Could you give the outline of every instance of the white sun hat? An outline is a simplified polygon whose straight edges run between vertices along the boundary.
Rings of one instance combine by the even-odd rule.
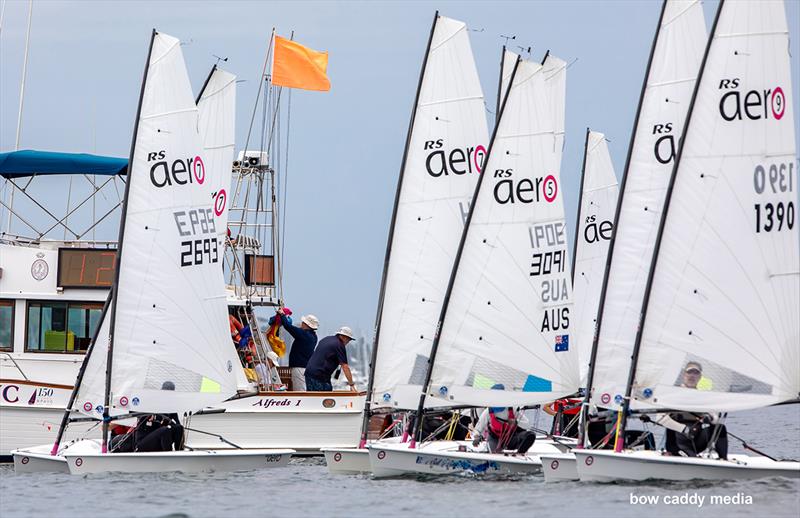
[[[306,315],[302,316],[301,321],[314,330],[318,330],[319,323],[318,318],[311,314]]]
[[[346,326],[342,326],[337,332],[336,334],[338,335],[342,335],[351,339],[352,340],[356,339],[354,338],[353,332],[350,328]]]

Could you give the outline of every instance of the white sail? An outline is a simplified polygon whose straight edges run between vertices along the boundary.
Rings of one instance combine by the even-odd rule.
[[[587,134],[581,195],[576,232],[576,246],[574,252],[573,291],[575,304],[573,333],[579,354],[581,386],[586,386],[589,362],[594,334],[595,324],[602,285],[609,243],[611,238],[619,188],[604,134],[589,130]]]
[[[574,393],[579,385],[577,349],[570,344],[571,289],[567,256],[567,237],[559,169],[563,132],[566,65],[560,59],[550,56],[544,65],[519,60],[499,121],[484,176],[480,184],[455,277],[432,371],[428,395],[455,403],[479,406],[501,406],[536,404]],[[495,384],[502,384],[505,390],[491,390]]]
[[[218,243],[226,243],[228,223],[229,205],[232,194],[232,177],[231,173],[235,147],[236,81],[236,76],[215,66],[198,97],[197,104],[199,112],[199,126],[204,148],[207,169],[212,172],[209,176],[215,218]],[[242,369],[237,366],[233,369],[237,375],[237,384],[240,389],[247,389],[251,386]]]
[[[198,109],[195,105],[178,38],[155,33],[149,60],[128,180],[129,184],[124,213],[124,238],[121,244],[114,325],[111,331],[113,347],[111,381],[112,413],[127,410],[142,412],[175,412],[198,409],[223,400],[236,393],[236,371],[240,365],[229,339],[222,269],[223,244],[219,240],[212,193],[221,182],[217,177],[223,170],[209,168],[199,128]],[[105,372],[87,371],[75,406],[102,405],[103,394],[95,391],[100,384],[94,377],[105,376]],[[171,382],[176,390],[161,390],[165,382]],[[96,347],[92,354],[105,354],[104,347]]]
[[[436,324],[472,193],[483,164],[488,137],[484,99],[472,53],[466,24],[439,15],[434,27],[410,133],[406,160],[399,187],[394,229],[380,321],[374,377],[373,404],[410,409],[417,407]]]
[[[507,93],[508,88],[511,76],[518,58],[517,54],[504,48],[502,60],[498,96],[497,116],[499,117],[500,106],[502,105],[502,101]]]
[[[800,224],[797,220],[797,170],[788,31],[783,1],[728,1],[722,5],[688,124],[670,198],[645,319],[633,395],[639,404],[699,411],[730,411],[759,407],[799,398],[800,382]],[[695,389],[686,387],[683,374],[688,362],[699,364],[702,375]]]
[[[73,405],[73,410],[77,410],[88,416],[101,419],[103,415],[105,387],[105,378],[108,348],[110,337],[110,319],[113,303],[109,302],[108,308],[99,324],[99,328],[96,340],[90,350],[84,375],[78,388],[79,392]],[[126,414],[126,410],[116,412],[111,412],[110,415]]]
[[[707,39],[702,6],[698,0],[667,0],[664,5],[632,141],[629,160],[621,194],[621,205],[616,224],[614,243],[610,252],[612,258],[607,280],[607,289],[598,320],[599,331],[590,402],[597,405],[616,408],[625,394],[632,350],[637,331],[647,277],[668,180],[679,141]]]
[[[234,153],[235,141],[236,76],[230,73],[215,67],[204,86],[197,102],[200,132],[204,146],[207,169],[215,171],[208,179],[216,181],[211,186],[214,205],[214,215],[216,219],[218,239],[225,243],[228,215],[228,205],[232,178],[231,171]]]

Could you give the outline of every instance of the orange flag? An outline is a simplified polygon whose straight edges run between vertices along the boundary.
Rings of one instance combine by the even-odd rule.
[[[330,91],[330,82],[326,74],[328,59],[328,53],[315,51],[296,42],[275,35],[275,44],[272,75],[272,85],[319,91]]]

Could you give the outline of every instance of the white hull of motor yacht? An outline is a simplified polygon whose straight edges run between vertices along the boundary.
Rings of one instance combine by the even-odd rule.
[[[354,448],[359,441],[364,396],[349,392],[277,392],[250,396],[232,400],[220,405],[221,413],[195,415],[190,418],[189,427],[219,435],[232,443],[247,449],[289,448],[304,454],[318,454],[321,448]],[[53,444],[72,388],[32,382],[3,380],[0,392],[0,420],[0,461],[11,461],[12,450],[28,449],[31,444]],[[186,430],[186,446],[197,449],[223,449],[234,447],[215,436]],[[100,428],[96,422],[70,423],[62,443],[81,438],[100,438]]]
[[[416,448],[410,448],[408,444],[393,445],[385,444],[368,444],[371,470],[374,477],[379,478],[402,476],[412,474],[445,475],[459,474],[522,475],[539,473],[541,469],[540,453],[559,453],[561,447],[551,441],[542,440],[536,442],[525,455],[504,454],[472,451],[459,451],[459,445],[463,446],[468,443],[450,442],[446,445],[440,445],[444,440],[418,444]]]
[[[188,427],[221,436],[226,440],[242,448],[287,448],[296,450],[298,454],[319,454],[322,448],[355,448],[359,442],[365,395],[351,392],[338,391],[334,392],[272,392],[235,399],[221,404],[209,411],[191,416],[187,422]],[[223,449],[232,447],[215,436],[187,430],[185,445],[197,449]]]
[[[552,454],[543,454],[539,456],[542,463],[542,471],[546,482],[576,481],[579,480],[575,455],[571,453],[556,453]]]
[[[71,445],[59,454],[65,458],[70,473],[74,475],[115,472],[126,473],[170,472],[231,472],[283,467],[287,465],[294,451],[289,449],[219,450],[191,450],[156,452],[114,453],[101,453],[100,443],[96,440],[84,440]]]
[[[7,461],[12,454],[12,450],[22,449],[32,444],[52,444],[55,440],[72,388],[68,386],[63,386],[20,380],[1,380],[0,385],[0,460]],[[96,422],[78,422],[70,425],[62,442],[80,438],[100,438],[100,428]]]
[[[790,461],[774,461],[765,457],[756,457],[744,455],[730,455],[728,460],[694,457],[670,456],[657,451],[625,451],[618,453],[611,451],[575,450],[577,470],[581,481],[611,482],[620,480],[639,481],[652,479],[678,481],[686,481],[698,479],[709,480],[748,480],[775,477],[800,478],[800,462]]]

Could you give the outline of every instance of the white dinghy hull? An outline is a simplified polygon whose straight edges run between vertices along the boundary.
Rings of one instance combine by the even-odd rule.
[[[546,482],[576,481],[580,479],[577,469],[575,454],[569,453],[560,453],[558,454],[542,454],[540,457],[542,464],[542,469]]]
[[[57,473],[69,473],[69,470],[66,459],[60,455],[51,455],[52,444],[16,450],[12,450],[11,454],[13,458],[15,473],[36,473],[40,472]]]
[[[776,477],[800,478],[800,462],[788,461],[775,461],[762,457],[753,457],[745,455],[730,455],[727,461],[723,460],[694,457],[667,456],[655,451],[644,451],[616,453],[612,451],[575,450],[577,469],[581,481],[611,482],[621,480],[641,481],[651,479],[685,481],[698,479],[709,480],[745,480]]]
[[[378,444],[368,445],[371,469],[375,478],[395,477],[412,474],[445,475],[460,474],[521,475],[541,473],[542,465],[539,454],[559,452],[559,448],[551,443],[542,442],[536,443],[526,455],[509,455],[484,452],[457,451],[458,444],[452,444],[448,447],[437,447],[436,442],[420,445],[413,450],[406,445],[392,445]]]
[[[70,474],[76,475],[111,472],[134,473],[159,472],[230,472],[283,467],[287,465],[294,451],[289,449],[233,450],[205,450],[125,453],[101,454],[97,443],[93,441],[82,441],[64,451],[63,455],[66,459]]]
[[[369,456],[369,450],[366,448],[326,448],[321,450],[324,455],[329,474],[351,475],[371,472]]]
[[[326,448],[322,449],[328,467],[329,473],[334,474],[348,475],[364,473],[372,473],[369,457],[369,448]],[[372,446],[377,447],[383,445],[401,445],[401,437],[390,437],[368,443]],[[436,441],[435,445],[430,443],[429,447],[436,447],[444,449],[448,449],[457,448],[459,444],[468,444],[467,442],[447,441]]]

